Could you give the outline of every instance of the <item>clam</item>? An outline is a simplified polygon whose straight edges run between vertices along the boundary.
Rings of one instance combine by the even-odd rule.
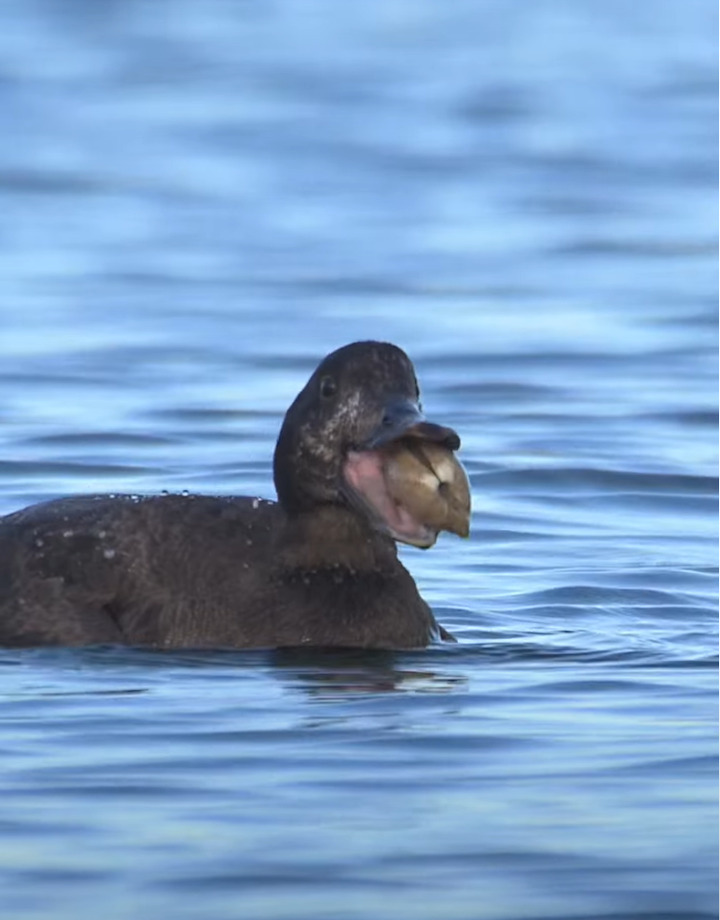
[[[467,474],[452,450],[440,444],[410,438],[395,442],[383,451],[385,455],[384,469],[388,491],[394,500],[404,507],[414,517],[430,528],[449,531],[463,537],[469,536],[470,492]]]

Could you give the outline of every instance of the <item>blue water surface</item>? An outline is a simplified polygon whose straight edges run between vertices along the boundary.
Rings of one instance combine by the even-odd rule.
[[[0,235],[0,514],[65,493],[178,490],[273,496],[270,457],[283,412],[321,356],[353,339],[382,338],[404,346],[416,363],[428,414],[460,430],[475,503],[470,540],[445,536],[431,552],[401,551],[422,592],[460,643],[411,653],[228,652],[167,653],[122,649],[0,651],[0,913],[14,920],[602,920],[705,920],[717,916],[717,356],[716,9],[702,0],[506,2],[291,2],[7,0],[0,9]]]

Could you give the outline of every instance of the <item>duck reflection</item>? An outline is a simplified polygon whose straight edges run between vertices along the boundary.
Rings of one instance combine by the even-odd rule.
[[[467,679],[440,667],[427,667],[434,659],[439,665],[441,655],[434,657],[431,652],[422,656],[422,666],[414,667],[414,662],[420,663],[421,657],[393,651],[307,647],[272,650],[269,654],[270,665],[276,668],[279,677],[317,699],[330,700],[354,694],[395,692],[416,693],[450,693],[467,684]]]

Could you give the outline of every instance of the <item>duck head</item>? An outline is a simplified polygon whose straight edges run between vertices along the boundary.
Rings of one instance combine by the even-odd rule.
[[[460,526],[445,526],[437,515],[430,521],[414,512],[413,487],[396,488],[405,468],[397,458],[403,454],[402,445],[411,445],[415,456],[425,443],[446,454],[461,471],[452,454],[461,445],[456,431],[429,421],[424,417],[419,400],[419,389],[412,363],[402,350],[389,343],[368,341],[349,344],[324,358],[286,413],[274,454],[274,480],[280,504],[290,516],[309,512],[327,504],[348,508],[366,519],[374,529],[400,541],[424,548],[433,545],[441,528],[466,534],[469,515],[469,495],[464,471],[462,475],[468,505]],[[458,485],[437,480],[435,484],[457,503]]]

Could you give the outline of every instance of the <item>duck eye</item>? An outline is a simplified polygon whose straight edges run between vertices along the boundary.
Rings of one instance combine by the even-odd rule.
[[[335,394],[337,389],[337,385],[334,379],[329,376],[324,376],[320,382],[320,393],[321,397],[327,399],[332,398]]]

